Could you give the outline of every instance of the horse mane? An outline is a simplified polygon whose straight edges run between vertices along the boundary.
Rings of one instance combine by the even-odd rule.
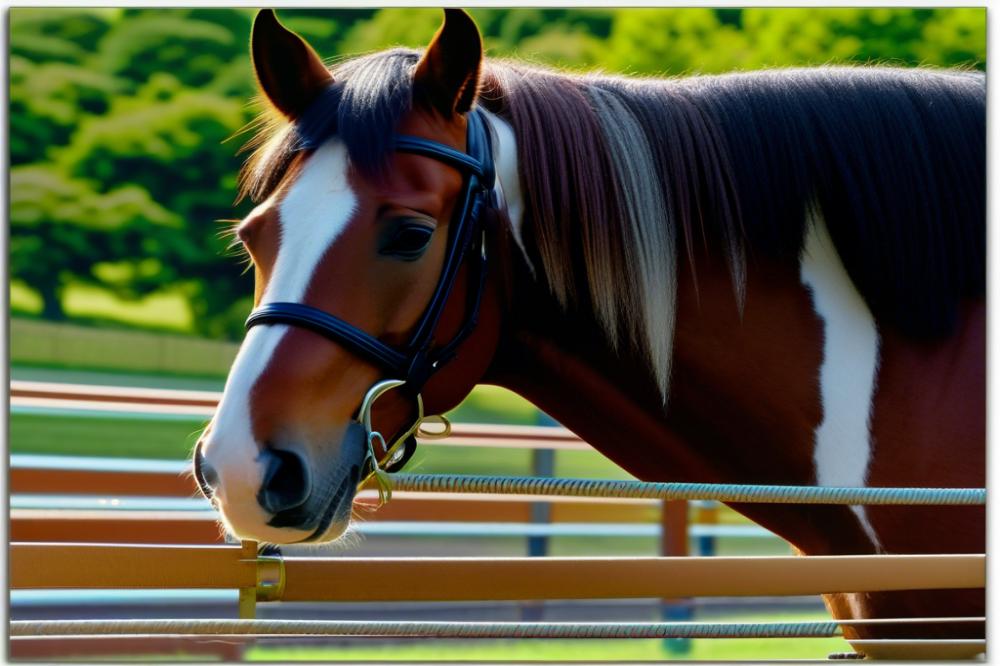
[[[486,61],[478,103],[510,123],[515,133],[525,208],[521,235],[530,263],[540,267],[546,286],[563,307],[590,308],[615,348],[627,337],[632,347],[647,356],[665,401],[669,380],[679,253],[697,280],[696,254],[709,244],[722,249],[728,263],[737,307],[742,308],[748,256],[798,260],[811,211],[821,214],[848,273],[878,322],[913,338],[936,338],[953,331],[960,300],[985,293],[985,76],[975,72],[869,67],[820,67],[669,79],[641,79],[564,73],[508,62]],[[397,49],[345,61],[332,70],[336,84],[296,132],[286,127],[263,132],[241,178],[242,191],[256,198],[275,188],[305,136],[324,137],[336,132],[345,140],[352,162],[366,174],[378,175],[386,162],[397,122],[410,109],[412,73],[419,52]]]
[[[242,167],[239,178],[239,197],[259,201],[270,195],[280,184],[299,155],[336,133],[345,142],[352,165],[368,177],[378,177],[383,174],[391,151],[396,127],[412,106],[412,72],[420,53],[407,49],[393,49],[342,61],[330,68],[334,83],[325,90],[304,115],[293,124],[268,107],[250,127],[258,126],[258,131],[243,148],[252,152]]]

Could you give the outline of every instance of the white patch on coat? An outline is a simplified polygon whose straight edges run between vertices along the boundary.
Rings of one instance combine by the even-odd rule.
[[[493,150],[496,173],[496,191],[502,206],[505,205],[513,238],[520,249],[533,275],[535,274],[535,269],[525,249],[522,230],[524,207],[518,170],[517,147],[513,128],[504,120],[493,114],[483,111],[485,118],[493,130],[495,140]]]
[[[206,462],[216,470],[219,480],[216,492],[224,522],[232,533],[278,543],[302,539],[303,531],[266,526],[269,515],[259,506],[256,497],[262,482],[263,468],[257,461],[260,445],[254,440],[250,410],[251,393],[289,326],[271,324],[250,328],[232,366],[210,433],[202,446]],[[357,201],[348,181],[348,160],[346,148],[339,139],[331,139],[310,156],[278,205],[280,224],[279,250],[271,278],[262,296],[261,304],[272,302],[301,302],[323,255],[344,229],[354,212]],[[273,205],[273,198],[260,206]]]
[[[823,359],[819,374],[820,395],[824,419],[815,432],[814,462],[817,484],[821,486],[864,487],[866,483],[872,452],[870,420],[879,364],[879,335],[872,315],[849,277],[837,252],[824,221],[817,213],[807,221],[807,232],[801,262],[801,282],[811,290],[814,307],[824,326]],[[867,516],[864,506],[851,507],[876,549],[881,550],[880,541]]]

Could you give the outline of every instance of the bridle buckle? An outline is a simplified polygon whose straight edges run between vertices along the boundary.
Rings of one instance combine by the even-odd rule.
[[[406,386],[406,380],[386,379],[375,383],[365,394],[358,412],[358,419],[365,431],[367,449],[357,489],[361,488],[374,476],[379,486],[380,506],[391,498],[391,487],[386,468],[394,463],[404,453],[402,447],[408,438],[416,433],[424,419],[423,402],[420,393],[415,395],[417,414],[413,423],[399,434],[391,444],[387,442],[381,432],[374,429],[372,422],[372,411],[377,399],[394,389]],[[379,442],[384,452],[380,457],[376,451],[375,441]]]
[[[365,429],[366,448],[358,489],[374,476],[378,481],[381,502],[387,501],[391,492],[388,470],[403,466],[413,453],[417,434],[426,439],[448,436],[452,427],[444,416],[436,417],[443,426],[441,430],[421,429],[425,418],[420,390],[430,377],[457,354],[459,347],[474,331],[486,283],[486,234],[482,217],[483,209],[495,205],[497,198],[491,134],[481,111],[473,110],[468,116],[467,153],[422,137],[396,135],[396,151],[429,157],[459,170],[463,175],[464,184],[452,216],[447,250],[435,290],[407,344],[401,347],[393,346],[330,313],[304,303],[276,302],[262,304],[251,313],[246,322],[247,328],[263,324],[282,324],[306,328],[343,346],[347,351],[401,379],[385,379],[372,386],[364,396],[357,417]],[[406,395],[416,400],[417,415],[412,424],[389,443],[372,425],[372,408],[377,399],[392,389],[405,386]],[[465,322],[449,341],[434,349],[436,328],[461,268],[468,258],[472,283],[468,292]],[[303,147],[319,145],[324,137],[308,137]],[[377,447],[385,452],[380,457]]]

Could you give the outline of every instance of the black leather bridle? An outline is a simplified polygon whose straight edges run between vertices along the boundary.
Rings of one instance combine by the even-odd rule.
[[[440,276],[434,292],[410,339],[403,347],[394,347],[330,313],[302,303],[278,302],[264,304],[252,311],[246,322],[246,328],[267,324],[282,324],[298,326],[318,333],[386,371],[393,380],[382,380],[368,392],[358,416],[369,431],[369,455],[360,476],[362,483],[378,470],[395,471],[402,467],[412,455],[416,447],[415,433],[423,418],[421,390],[428,379],[457,353],[458,348],[475,328],[485,283],[486,265],[485,233],[482,220],[485,209],[494,205],[493,197],[495,172],[490,135],[481,111],[473,110],[467,114],[467,154],[429,139],[399,134],[394,141],[396,151],[420,155],[440,161],[463,173],[463,185],[450,223],[448,243]],[[379,433],[371,432],[370,417],[371,403],[388,388],[397,386],[415,399],[418,407],[417,422],[388,445]],[[470,285],[464,321],[458,332],[445,344],[434,346],[436,329],[448,298],[452,291],[461,265],[468,261]],[[378,436],[385,451],[381,456],[374,453],[373,434]]]

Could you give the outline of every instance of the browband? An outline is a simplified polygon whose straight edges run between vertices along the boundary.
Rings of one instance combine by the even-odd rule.
[[[309,329],[342,345],[358,356],[375,364],[407,382],[407,390],[415,395],[439,365],[453,356],[459,343],[470,334],[475,325],[484,281],[485,257],[480,221],[483,207],[487,204],[495,179],[490,136],[480,112],[476,109],[468,114],[467,144],[470,152],[466,154],[438,142],[406,135],[398,136],[395,143],[397,151],[416,154],[436,159],[465,173],[465,183],[450,226],[449,246],[435,291],[409,342],[401,349],[397,349],[334,315],[302,303],[278,302],[261,305],[252,312],[246,322],[246,329],[261,324],[289,324]],[[437,324],[457,277],[458,270],[472,248],[472,268],[479,274],[472,276],[475,283],[470,293],[474,295],[467,309],[465,324],[451,341],[437,350],[429,349]]]
[[[463,172],[463,184],[449,228],[448,246],[435,291],[406,345],[400,348],[388,344],[336,316],[306,304],[287,302],[266,303],[253,310],[246,321],[246,328],[264,324],[287,324],[311,330],[343,346],[357,356],[380,367],[396,379],[403,380],[402,390],[419,398],[420,390],[433,373],[456,354],[459,346],[475,329],[485,284],[486,262],[485,235],[481,219],[485,208],[493,205],[492,197],[495,181],[495,171],[490,134],[481,111],[475,109],[467,115],[467,154],[429,139],[405,135],[397,135],[394,146],[397,151],[415,154],[435,159]],[[468,260],[470,287],[464,322],[458,332],[445,344],[432,348],[437,326],[462,264]],[[414,444],[408,440],[406,454],[396,464],[400,467],[411,454]],[[311,140],[302,144],[315,146],[317,142]]]

